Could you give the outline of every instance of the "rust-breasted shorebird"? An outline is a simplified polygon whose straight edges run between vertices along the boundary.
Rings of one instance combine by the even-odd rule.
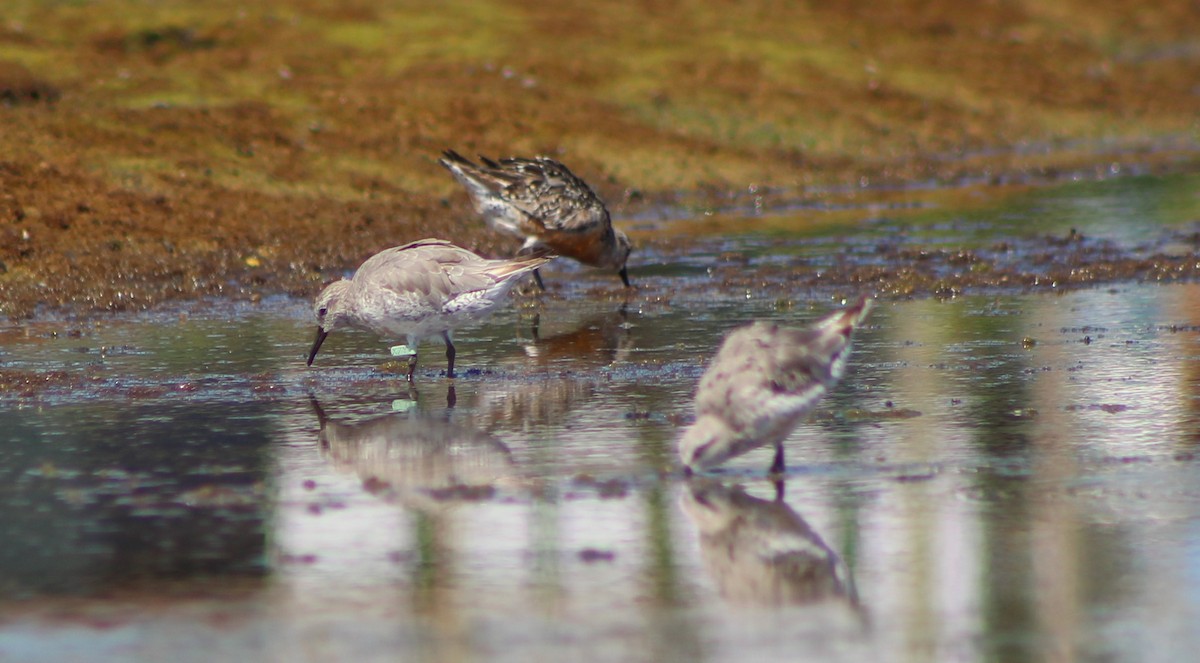
[[[507,158],[496,161],[481,157],[481,166],[448,149],[440,161],[467,190],[477,210],[493,229],[525,240],[522,253],[544,248],[555,254],[569,257],[590,266],[617,270],[625,286],[630,287],[626,264],[632,248],[628,238],[622,231],[613,228],[608,210],[588,185],[562,164],[548,157],[524,158]],[[543,281],[536,269],[534,274],[540,287]]]
[[[444,240],[424,239],[377,253],[364,262],[350,279],[343,279],[330,284],[320,293],[313,307],[319,328],[306,362],[310,366],[328,334],[338,328],[349,327],[372,332],[386,339],[405,339],[407,345],[392,347],[393,356],[408,356],[408,380],[412,382],[417,360],[417,346],[423,338],[439,336],[447,345],[448,377],[454,377],[455,349],[450,335],[458,327],[489,315],[520,276],[549,261],[553,256],[538,254],[507,260],[487,259]]]
[[[829,315],[808,327],[797,329],[761,321],[737,329],[729,334],[700,381],[695,400],[696,420],[679,441],[679,455],[687,471],[708,469],[756,448],[770,444],[776,446],[771,472],[778,474],[785,470],[783,442],[799,422],[843,376],[852,335],[871,307],[871,299],[863,296],[853,305]]]

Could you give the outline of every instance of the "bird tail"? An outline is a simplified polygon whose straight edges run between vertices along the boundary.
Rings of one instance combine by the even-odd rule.
[[[545,258],[547,262],[559,256],[549,247],[539,243],[531,246],[523,247],[518,253],[515,259],[534,259]]]
[[[500,278],[523,273],[534,270],[557,257],[557,255],[545,248],[536,248],[527,253],[508,260],[504,260],[492,270],[493,275]]]
[[[475,196],[481,196],[485,197],[506,186],[511,182],[499,168],[499,164],[481,156],[483,167],[475,163],[451,149],[446,149],[438,162]]]
[[[865,294],[857,299],[854,304],[833,313],[817,323],[817,328],[823,330],[839,330],[842,335],[848,338],[851,334],[862,322],[873,306],[873,299],[871,295]]]
[[[869,294],[864,294],[859,297],[856,302],[842,311],[843,322],[857,327],[863,320],[870,311],[873,306],[873,297]]]
[[[470,167],[474,167],[474,164],[464,157],[452,149],[446,149],[443,153],[443,158],[439,160],[445,164],[452,163],[459,165],[464,165]]]
[[[439,159],[439,163],[449,171],[459,183],[465,187],[474,199],[485,198],[491,194],[495,183],[486,180],[483,173],[477,165],[453,150],[447,149],[443,154],[443,158]]]

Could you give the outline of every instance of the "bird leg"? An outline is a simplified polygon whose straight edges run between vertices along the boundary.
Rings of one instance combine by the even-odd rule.
[[[622,266],[618,274],[626,288],[630,288],[631,286],[628,276],[627,270],[627,266]]]
[[[775,454],[773,462],[769,470],[770,474],[779,475],[784,474],[785,470],[784,453],[782,441],[775,444]]]
[[[539,289],[544,292],[546,289],[544,285],[543,281],[540,275],[540,270],[535,268],[532,272]]]
[[[452,342],[448,331],[444,331],[442,335],[447,347],[446,354],[448,364],[447,377],[451,378],[455,378],[454,367],[456,350]]]
[[[414,383],[414,375],[415,369],[417,362],[417,356],[415,352],[407,359],[408,365],[408,369],[407,380],[410,384]]]

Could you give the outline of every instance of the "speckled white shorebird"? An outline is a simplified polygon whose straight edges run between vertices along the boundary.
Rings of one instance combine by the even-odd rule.
[[[455,328],[487,316],[521,275],[549,261],[553,256],[539,254],[504,260],[487,259],[444,240],[424,239],[377,253],[364,262],[350,279],[343,279],[330,284],[319,295],[313,307],[319,328],[306,362],[310,366],[328,334],[337,328],[350,327],[372,332],[384,338],[406,338],[406,345],[392,347],[392,355],[408,357],[408,380],[412,382],[417,360],[417,346],[425,337],[440,336],[447,346],[448,376],[454,377],[455,350],[450,334]]]
[[[807,328],[795,329],[761,321],[737,329],[729,334],[700,381],[695,401],[696,420],[679,441],[679,454],[687,472],[707,469],[761,446],[773,443],[776,452],[770,472],[781,473],[785,470],[783,442],[800,420],[843,375],[852,335],[871,307],[871,299],[863,296],[854,304],[822,319]]]
[[[502,159],[498,162],[480,156],[482,167],[451,150],[447,150],[440,161],[468,191],[477,210],[493,229],[525,240],[522,253],[544,247],[553,253],[572,258],[586,265],[617,270],[625,286],[630,287],[626,265],[631,249],[630,241],[622,231],[613,228],[608,210],[588,185],[562,164],[547,157]],[[537,270],[533,272],[539,285],[545,287]]]

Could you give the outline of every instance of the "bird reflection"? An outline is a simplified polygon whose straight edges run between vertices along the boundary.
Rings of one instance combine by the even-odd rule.
[[[320,424],[319,441],[323,455],[334,467],[356,473],[370,492],[405,502],[418,502],[426,506],[450,500],[486,499],[492,496],[496,482],[516,477],[509,448],[496,437],[469,427],[449,422],[448,411],[445,418],[420,412],[413,401],[401,398],[393,402],[393,413],[365,415],[351,410],[331,417],[314,397],[309,398]],[[448,402],[455,400],[448,393]]]
[[[712,479],[691,479],[681,499],[683,510],[699,528],[702,557],[722,596],[733,602],[777,606],[815,603],[830,600],[841,600],[857,608],[857,597],[849,571],[840,558],[802,518],[783,501],[779,484],[775,501],[761,499],[748,495],[741,486],[727,487]]]
[[[556,311],[554,315],[536,316],[523,341],[525,356],[518,359],[521,373],[541,372],[537,379],[480,383],[473,393],[471,418],[478,428],[491,430],[500,424],[522,428],[541,425],[560,425],[582,405],[594,407],[598,369],[622,361],[635,345],[630,332],[635,314],[629,314],[624,305],[616,310],[580,319],[572,318],[569,310]]]
[[[606,366],[624,359],[632,348],[631,327],[626,304],[622,304],[617,310],[593,315],[577,322],[567,319],[567,323],[562,323],[563,317],[555,315],[555,326],[543,324],[540,313],[535,315],[530,331],[532,339],[524,344],[524,351],[528,359],[538,366],[548,366],[561,363],[573,370]]]

